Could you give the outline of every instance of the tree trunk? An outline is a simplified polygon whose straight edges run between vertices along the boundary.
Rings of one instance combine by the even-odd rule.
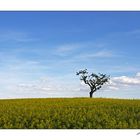
[[[88,94],[90,94],[90,98],[92,98],[93,92],[92,91]]]

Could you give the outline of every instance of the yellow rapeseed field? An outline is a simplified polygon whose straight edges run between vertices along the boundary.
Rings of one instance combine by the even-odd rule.
[[[89,129],[116,128],[140,128],[140,100],[133,100],[115,99],[93,98],[94,99],[84,98],[49,98],[45,99],[18,99],[0,100],[0,128],[25,129]]]

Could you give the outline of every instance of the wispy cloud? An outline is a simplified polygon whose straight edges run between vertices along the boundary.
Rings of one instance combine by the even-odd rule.
[[[50,78],[42,78],[37,82],[33,84],[23,84],[19,85],[20,88],[27,89],[31,89],[43,91],[47,93],[52,92],[58,92],[59,95],[61,91],[62,92],[72,92],[70,93],[77,92],[87,92],[89,91],[89,87],[81,82],[80,84],[76,83],[78,84],[71,85],[71,81],[70,81],[67,83],[66,83],[61,79],[62,80],[52,77]],[[140,76],[130,77],[125,76],[121,76],[119,77],[112,77],[109,83],[102,89],[101,89],[102,91],[106,90],[115,91],[117,90],[126,88],[136,86],[140,86]]]
[[[66,45],[58,46],[56,46],[58,47],[54,50],[59,53],[64,53],[76,50],[77,48],[78,46],[79,48],[79,44],[64,44]]]
[[[19,42],[29,42],[39,40],[36,38],[31,37],[31,35],[29,33],[20,31],[10,30],[6,30],[8,31],[1,31],[0,34],[0,42],[12,41]]]
[[[75,54],[74,55],[80,54],[81,51],[86,52],[87,52],[93,49],[93,47],[95,51],[103,49],[106,45],[105,43],[99,43],[91,41],[89,41],[83,42],[85,41],[81,42],[69,43],[64,44],[56,45],[52,51],[53,51],[53,54],[62,56],[66,56],[71,54]]]
[[[139,38],[140,36],[140,29],[137,29],[133,30],[126,32],[126,35],[128,35]]]
[[[139,71],[136,75],[136,77],[140,77],[140,73]]]
[[[25,79],[28,77],[24,77],[25,75],[22,76],[22,73],[17,73],[13,74],[4,72],[6,73],[1,74],[1,78],[0,83],[2,86],[1,92],[3,90],[5,95],[0,95],[2,97],[6,97],[4,98],[11,97],[15,98],[18,97],[57,97],[57,96],[61,97],[65,96],[66,98],[67,96],[71,97],[85,95],[83,96],[88,96],[89,88],[88,86],[82,83],[80,83],[79,79],[76,80],[76,76],[72,81],[72,76],[70,75],[64,75],[64,77],[55,77],[57,76],[52,77],[48,77],[44,75],[44,77],[36,77],[35,80],[31,79]],[[118,92],[122,91],[126,89],[138,87],[140,86],[140,77],[138,72],[134,77],[126,76],[111,77],[110,84],[109,82],[106,86],[104,85],[100,92],[98,90],[98,92],[103,94],[108,91],[108,92],[112,92],[112,95],[114,92]],[[66,80],[67,78],[67,82]]]
[[[58,45],[52,48],[44,47],[46,48],[33,48],[35,47],[27,48],[29,47],[23,48],[16,48],[12,49],[12,52],[2,52],[1,50],[0,56],[1,60],[0,65],[2,65],[2,69],[0,72],[1,78],[0,83],[3,87],[3,91],[1,88],[1,92],[4,92],[7,96],[16,97],[22,97],[26,95],[28,97],[37,96],[35,97],[56,96],[67,96],[68,92],[70,94],[68,96],[77,96],[82,94],[80,93],[89,93],[89,88],[85,85],[74,82],[76,80],[72,80],[67,76],[68,72],[75,72],[79,68],[83,67],[83,65],[87,67],[89,66],[85,64],[91,60],[95,62],[101,58],[106,59],[116,58],[117,59],[121,57],[119,54],[112,49],[110,49],[105,45],[97,43],[85,42],[86,43],[74,43]],[[136,73],[138,74],[134,77],[123,76],[115,77],[111,77],[111,83],[101,89],[101,93],[107,90],[114,92],[118,91],[118,90],[140,85],[140,79],[139,77],[140,73]],[[24,42],[33,40],[29,35],[25,33],[15,32],[10,32],[6,34],[0,35],[0,41],[9,41]],[[129,72],[134,70],[134,67],[132,65],[130,68],[121,66],[117,67],[115,63],[115,67],[110,66],[108,71],[112,70],[112,72],[116,71],[117,72]],[[41,76],[50,75],[51,72],[47,72],[50,71],[56,70],[56,77],[52,77],[46,80],[39,79]],[[24,53],[29,53],[33,56],[38,55],[39,59],[29,59],[24,56],[20,57]],[[60,79],[57,76],[57,72],[65,70],[65,77],[63,71],[60,75],[64,78]],[[97,71],[102,70],[104,66],[100,69],[96,65]],[[60,56],[59,58],[54,56]],[[70,81],[67,84],[66,81]],[[77,95],[72,95],[75,94]],[[84,59],[84,63],[83,62]]]
[[[110,51],[104,50],[99,50],[101,51],[93,52],[94,53],[89,52],[78,55],[77,58],[83,59],[94,58],[108,58],[116,56]]]
[[[114,64],[116,65],[111,65],[108,67],[110,72],[110,73],[114,74],[115,72],[115,74],[120,73],[118,74],[123,73],[128,73],[129,72],[134,73],[138,71],[139,71],[140,67],[138,66],[133,65],[135,66],[132,65],[130,66],[131,65],[121,64],[120,65]]]

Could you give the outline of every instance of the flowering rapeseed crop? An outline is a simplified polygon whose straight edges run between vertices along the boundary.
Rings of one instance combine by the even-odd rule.
[[[0,128],[7,128],[30,129],[81,129],[85,129],[92,128],[90,129],[105,128],[140,128],[140,100],[129,100],[111,99],[107,99],[97,98],[93,99],[85,98],[50,98],[46,99],[20,99],[4,100],[0,100]]]

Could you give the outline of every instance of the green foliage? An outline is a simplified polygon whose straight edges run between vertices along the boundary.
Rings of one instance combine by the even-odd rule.
[[[17,128],[22,129],[64,129],[87,129],[94,128],[92,129],[117,128],[117,129],[124,128],[135,128],[140,129],[140,100],[129,100],[109,99],[105,99],[99,98],[95,99],[81,98],[74,98],[70,99],[66,98],[51,98],[49,99],[26,99],[4,100],[0,100],[0,128],[4,128],[15,129]]]
[[[101,88],[102,86],[103,85],[109,81],[110,77],[110,76],[105,75],[107,74],[100,74],[102,73],[97,74],[93,73],[89,74],[88,73],[87,69],[83,70],[80,70],[80,71],[76,73],[76,75],[80,75],[80,80],[82,81],[90,87],[90,91],[89,95],[90,93],[90,98],[92,98],[94,92],[95,92]]]

